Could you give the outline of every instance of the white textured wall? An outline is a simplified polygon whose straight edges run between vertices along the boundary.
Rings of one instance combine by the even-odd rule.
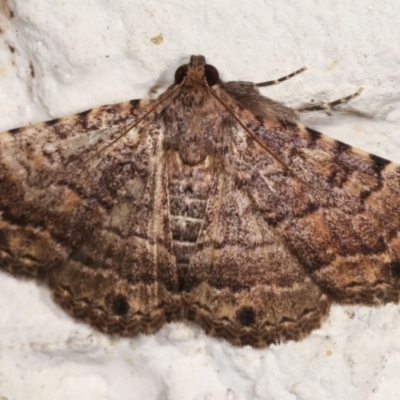
[[[220,71],[223,78],[259,81],[277,78],[304,65],[308,66],[308,72],[278,86],[264,89],[265,94],[294,107],[313,100],[325,101],[348,95],[362,85],[365,91],[341,112],[308,115],[305,122],[310,126],[363,149],[400,162],[400,2],[396,0],[382,2],[361,0],[314,1],[310,0],[278,2],[274,0],[244,2],[239,0],[203,1],[119,0],[1,0],[0,8],[0,131],[81,111],[100,105],[149,96],[154,90],[158,93],[170,83],[176,67],[187,60],[190,54],[204,54]],[[168,325],[153,337],[141,336],[127,340],[107,337],[69,318],[51,300],[47,289],[0,274],[0,400],[199,399],[308,399],[400,399],[400,306],[391,305],[378,309],[363,307],[333,307],[326,323],[301,343],[292,342],[262,350],[232,347],[225,342],[206,337],[199,328],[183,323]],[[157,45],[151,40],[161,34],[163,41]]]

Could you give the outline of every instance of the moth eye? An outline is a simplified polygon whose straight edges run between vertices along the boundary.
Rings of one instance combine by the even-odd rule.
[[[219,80],[219,75],[218,71],[214,66],[207,64],[205,66],[205,75],[208,85],[211,86],[215,85]]]
[[[187,73],[187,66],[185,65],[181,65],[183,66],[178,67],[175,73],[175,82],[176,84],[180,84],[183,80]]]

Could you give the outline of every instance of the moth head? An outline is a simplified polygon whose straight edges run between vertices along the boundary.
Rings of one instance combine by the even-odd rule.
[[[208,86],[213,86],[219,82],[219,74],[217,69],[213,66],[209,64],[206,64],[205,57],[201,55],[193,56],[195,55],[191,56],[189,64],[182,65],[176,70],[175,75],[175,84],[180,84],[184,82],[188,82],[204,84],[205,81]]]

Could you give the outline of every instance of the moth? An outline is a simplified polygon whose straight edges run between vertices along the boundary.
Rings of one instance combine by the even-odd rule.
[[[260,347],[289,340],[299,340],[321,325],[332,303],[377,305],[400,300],[400,166],[332,139],[301,124],[296,111],[261,95],[257,87],[272,83],[222,82],[216,68],[206,63],[204,56],[192,56],[189,63],[177,68],[174,83],[155,100],[136,100],[96,108],[74,115],[0,133],[0,268],[14,275],[33,278],[48,285],[56,302],[69,314],[108,334],[127,336],[154,333],[168,321],[192,320],[210,335],[225,339],[234,345]]]

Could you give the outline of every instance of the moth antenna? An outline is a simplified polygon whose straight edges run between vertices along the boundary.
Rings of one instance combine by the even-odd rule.
[[[303,113],[303,112],[324,111],[331,110],[336,106],[348,103],[351,100],[361,94],[361,93],[364,89],[361,86],[356,92],[350,95],[336,100],[328,103],[323,103],[318,105],[302,107],[303,108],[297,108],[296,111]]]
[[[285,81],[307,70],[307,66],[306,68],[305,66],[300,69],[288,75],[282,77],[278,79],[264,82],[258,83],[256,83],[256,86],[259,87],[263,87],[275,85]]]

